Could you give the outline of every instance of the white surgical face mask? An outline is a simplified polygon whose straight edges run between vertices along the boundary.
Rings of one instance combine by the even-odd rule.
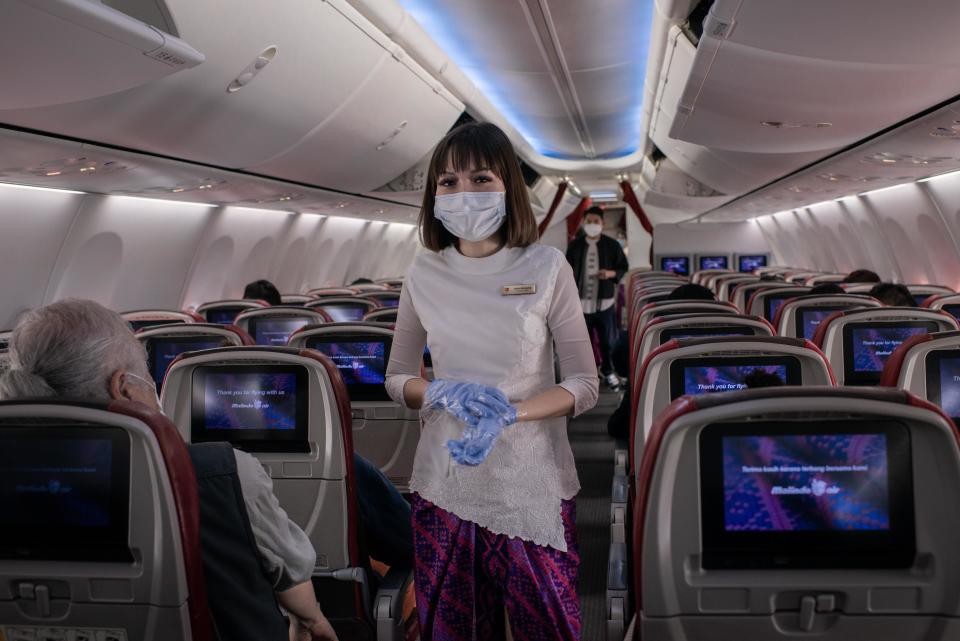
[[[162,411],[162,405],[157,390],[157,385],[153,380],[149,380],[136,374],[129,372],[125,372],[125,375],[138,380],[150,388],[154,395],[156,403],[156,408],[158,411]]]
[[[583,225],[584,232],[590,237],[594,237],[599,236],[602,232],[603,228],[602,224],[596,223],[589,223]]]
[[[463,240],[474,242],[486,239],[494,234],[501,226],[506,216],[505,205],[505,192],[464,192],[435,196],[434,215],[452,235]]]

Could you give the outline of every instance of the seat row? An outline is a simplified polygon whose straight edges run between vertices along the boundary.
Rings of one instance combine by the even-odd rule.
[[[353,464],[354,448],[360,449],[401,484],[407,479],[419,432],[419,418],[382,396],[382,370],[389,353],[392,330],[377,324],[319,326],[299,333],[289,347],[245,346],[234,327],[174,325],[143,330],[139,336],[154,358],[162,358],[169,343],[197,337],[187,332],[200,330],[218,346],[176,355],[167,371],[160,399],[166,417],[129,402],[98,406],[53,401],[0,403],[0,474],[7,483],[15,461],[18,505],[8,507],[23,521],[0,536],[0,549],[19,555],[0,569],[0,620],[17,628],[55,620],[57,634],[94,639],[154,638],[175,639],[213,639],[212,618],[206,600],[200,557],[199,508],[192,464],[184,443],[226,442],[252,453],[267,470],[282,508],[305,531],[318,555],[312,583],[326,614],[346,638],[404,639],[415,615],[403,605],[411,587],[412,573],[397,569],[381,577],[370,564],[361,539]],[[55,541],[59,547],[53,562],[48,549]],[[78,469],[75,460],[95,461]],[[110,629],[99,630],[103,621],[112,621]],[[58,524],[56,533],[42,524]]]
[[[960,376],[955,384],[949,369],[956,363],[944,355],[956,342],[957,320],[943,309],[886,308],[870,297],[851,295],[805,296],[807,289],[785,287],[782,282],[754,291],[748,300],[753,315],[739,315],[736,305],[728,302],[662,300],[683,280],[673,276],[645,273],[628,280],[628,327],[630,334],[631,443],[618,446],[611,512],[611,546],[608,577],[608,639],[619,639],[639,592],[630,577],[639,577],[637,531],[645,525],[637,508],[651,446],[662,453],[656,427],[681,396],[701,405],[720,391],[743,389],[747,376],[760,370],[779,385],[794,386],[767,393],[783,397],[800,392],[795,388],[817,386],[824,398],[856,392],[831,390],[839,378],[841,384],[875,385],[883,381],[910,385],[910,389],[940,404],[954,397],[936,387],[942,380],[957,388],[956,397],[960,399]],[[945,375],[935,365],[912,367],[942,374],[932,386],[925,377],[899,380],[888,370],[898,366],[899,360],[890,356],[898,346],[924,345],[929,342],[941,346]],[[683,637],[678,634],[656,633],[653,638],[727,638],[724,634]],[[665,555],[656,562],[662,571],[665,564],[684,556]],[[643,627],[643,612],[639,610],[636,623]],[[782,638],[771,634],[749,638]],[[889,358],[890,368],[881,374]],[[775,324],[781,336],[775,338]]]

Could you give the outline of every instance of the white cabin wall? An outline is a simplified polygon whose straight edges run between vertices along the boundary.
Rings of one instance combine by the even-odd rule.
[[[760,218],[756,221],[769,239],[779,261],[785,264],[819,270],[848,272],[861,267],[875,271],[885,280],[913,284],[939,284],[960,289],[960,174],[952,174],[917,183],[910,183]]]
[[[11,328],[23,311],[68,297],[91,298],[119,312],[149,307],[175,309],[194,307],[204,301],[241,296],[245,283],[262,277],[274,281],[283,293],[299,293],[316,286],[339,285],[358,277],[379,278],[404,274],[420,244],[413,225],[235,207],[214,207],[181,202],[32,189],[0,184],[0,255],[4,256],[6,268],[0,272],[0,330]]]

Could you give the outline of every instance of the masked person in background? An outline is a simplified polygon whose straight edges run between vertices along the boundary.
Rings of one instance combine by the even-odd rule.
[[[537,228],[514,150],[503,132],[490,123],[467,123],[450,132],[436,147],[430,163],[419,223],[424,252],[417,257],[404,282],[386,381],[392,399],[420,409],[424,424],[411,479],[417,603],[422,641],[503,640],[505,607],[513,637],[527,641],[575,641],[580,639],[580,609],[576,590],[579,559],[575,540],[575,496],[580,489],[564,418],[593,408],[599,391],[596,368],[572,272],[559,250],[537,243]],[[436,380],[431,383],[419,377],[425,342],[429,344]],[[554,382],[554,349],[560,362],[561,383]]]
[[[568,247],[566,256],[576,278],[582,310],[589,330],[597,329],[601,358],[600,369],[608,386],[615,388],[620,383],[614,371],[612,348],[617,339],[616,309],[617,284],[629,268],[627,259],[620,244],[614,239],[603,234],[603,208],[591,207],[585,213],[582,227],[584,234],[573,241]]]

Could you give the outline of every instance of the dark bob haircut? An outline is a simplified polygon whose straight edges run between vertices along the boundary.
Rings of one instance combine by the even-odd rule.
[[[508,247],[526,247],[536,242],[538,238],[537,224],[532,211],[517,156],[509,140],[502,130],[490,123],[471,122],[462,125],[449,132],[437,145],[430,160],[423,201],[418,221],[422,244],[430,250],[439,251],[453,244],[456,239],[433,214],[439,175],[451,168],[458,172],[473,166],[490,170],[503,181],[505,188],[506,219],[499,232],[504,245]]]

